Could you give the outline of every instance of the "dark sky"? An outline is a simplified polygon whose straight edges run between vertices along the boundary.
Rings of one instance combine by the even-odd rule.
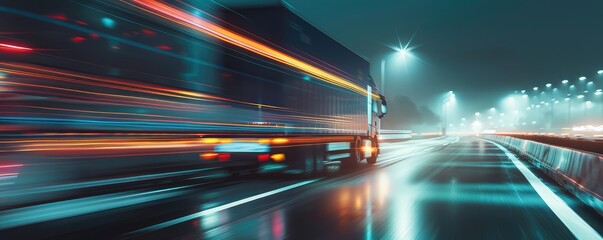
[[[392,50],[385,46],[397,44],[396,31],[404,43],[417,33],[410,46],[415,47],[414,54],[421,60],[408,63],[406,71],[391,71],[397,64],[388,62],[387,96],[398,94],[408,96],[418,105],[425,105],[438,112],[437,103],[440,95],[453,89],[468,113],[489,108],[504,95],[516,90],[525,89],[551,82],[558,84],[564,79],[576,80],[580,75],[593,76],[603,67],[603,1],[517,0],[486,1],[482,0],[465,1],[435,0],[287,0],[291,5],[306,19],[345,45],[371,61],[374,79],[380,79],[380,60]]]

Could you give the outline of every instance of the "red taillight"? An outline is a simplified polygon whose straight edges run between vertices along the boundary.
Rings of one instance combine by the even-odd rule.
[[[222,153],[218,155],[218,160],[221,161],[228,161],[230,158],[230,154],[228,153]]]
[[[258,157],[258,161],[260,162],[264,162],[269,160],[270,158],[270,154],[260,154],[256,157]]]

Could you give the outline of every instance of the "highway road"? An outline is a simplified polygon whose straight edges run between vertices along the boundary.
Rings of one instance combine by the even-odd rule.
[[[244,176],[233,178],[216,173],[193,176],[189,178],[149,185],[143,188],[128,188],[118,191],[11,209],[0,210],[0,235],[2,239],[37,239],[41,238],[84,239],[98,238],[113,239],[395,239],[600,239],[603,232],[603,218],[524,162],[517,159],[510,153],[491,142],[471,137],[445,137],[383,144],[383,151],[377,165],[364,164],[353,170],[341,170],[335,165],[329,167],[329,173],[321,176],[302,178],[271,174]]]

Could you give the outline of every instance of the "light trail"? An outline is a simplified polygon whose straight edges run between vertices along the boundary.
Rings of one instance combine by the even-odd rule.
[[[338,116],[334,118],[318,115],[309,115],[281,107],[237,101],[189,91],[141,82],[87,75],[51,68],[33,65],[5,62],[0,62],[0,70],[10,76],[3,80],[7,91],[25,96],[48,97],[53,101],[79,104],[67,107],[56,107],[44,106],[45,102],[32,102],[27,105],[14,104],[9,101],[0,103],[5,120],[9,115],[30,115],[28,122],[39,120],[41,124],[43,117],[55,116],[57,123],[77,120],[78,124],[95,124],[95,122],[82,120],[86,119],[114,120],[114,122],[103,121],[104,125],[112,125],[121,124],[116,121],[129,121],[133,124],[147,123],[152,124],[159,123],[188,124],[188,126],[227,126],[241,128],[255,129],[259,128],[270,129],[282,128],[304,130],[313,130],[330,129],[318,127],[269,126],[240,123],[205,121],[198,121],[197,118],[187,117],[197,113],[224,112],[225,107],[215,105],[224,102],[265,108],[291,114],[277,114],[269,112],[264,112],[264,118],[270,121],[291,120],[309,123],[316,123],[333,126],[347,126],[353,121],[354,116]],[[124,109],[120,111],[98,111],[99,105],[105,105],[125,107],[146,108],[165,110],[177,114],[155,114],[131,113],[129,109]],[[189,102],[181,102],[180,99],[189,100]],[[177,128],[180,128],[186,128],[185,124]],[[8,117],[14,121],[18,120]],[[199,101],[195,103],[190,101]]]
[[[220,110],[213,105],[224,102],[264,108],[284,112],[293,114],[273,114],[266,112],[265,118],[274,120],[287,119],[325,124],[340,124],[344,126],[353,120],[344,116],[333,118],[316,115],[304,116],[300,112],[281,107],[261,104],[243,102],[190,91],[133,81],[86,75],[45,67],[15,63],[0,62],[0,71],[10,74],[11,78],[7,78],[4,82],[9,90],[17,93],[28,94],[35,96],[56,96],[60,101],[89,103],[120,106],[153,108],[172,111],[176,110],[194,113]],[[68,109],[52,108],[41,106],[12,106],[19,108],[33,108],[59,111],[113,115],[161,118],[189,120],[191,124],[211,124],[193,121],[196,119],[177,117],[172,114],[164,116],[153,114],[142,114],[122,112],[111,112],[82,109]],[[108,93],[107,89],[136,93],[136,95],[128,94]],[[168,98],[201,101],[200,103],[187,103],[164,98]],[[250,127],[260,127],[242,124],[235,124],[231,126]],[[102,118],[107,119],[107,117],[95,117],[91,116],[84,116],[84,118]],[[69,114],[44,114],[49,115],[66,116]],[[15,78],[16,77],[28,77],[27,80]],[[69,83],[68,87],[61,83]],[[113,118],[121,120],[125,119]]]
[[[15,45],[11,44],[4,43],[0,43],[0,50],[3,50],[1,49],[17,52],[29,52],[34,50],[31,48],[20,46]]]
[[[359,86],[352,82],[341,77],[335,75],[275,49],[266,45],[224,28],[209,21],[189,13],[185,11],[157,1],[149,0],[133,0],[131,4],[129,1],[121,1],[127,4],[143,11],[205,34],[217,39],[286,65],[290,66],[315,77],[330,84],[344,88],[360,94],[366,96],[368,93],[364,86]],[[370,93],[374,99],[379,99],[379,95]]]

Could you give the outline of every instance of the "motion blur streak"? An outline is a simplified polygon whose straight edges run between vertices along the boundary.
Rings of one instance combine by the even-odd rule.
[[[94,139],[63,139],[59,138],[41,139],[5,140],[0,142],[0,153],[8,153],[31,152],[39,153],[48,156],[73,157],[81,158],[104,157],[142,156],[151,155],[163,155],[187,153],[193,153],[210,150],[217,144],[227,142],[227,139],[207,138],[179,138],[175,135],[172,137],[167,137],[164,136],[160,138],[140,137],[98,137]],[[301,145],[314,144],[328,142],[344,142],[352,140],[352,137],[340,136],[333,137],[300,137],[287,139],[287,143]],[[267,142],[271,139],[245,138],[239,138],[235,142]],[[23,165],[5,165],[0,168],[19,167]],[[278,143],[284,140],[281,138],[276,138]],[[76,132],[73,136],[79,136]]]
[[[12,44],[0,43],[0,50],[4,50],[16,52],[26,52],[33,51],[33,49],[26,47],[14,45]]]
[[[74,73],[38,66],[33,66],[24,64],[0,62],[0,66],[6,66],[15,68],[20,70],[16,70],[0,68],[1,72],[9,73],[15,75],[27,76],[80,84],[124,90],[170,97],[175,97],[179,98],[203,101],[215,100],[242,103],[238,101],[222,98],[196,92],[175,89],[171,89],[166,87],[158,86],[146,83],[144,85],[139,82],[131,82],[85,75]],[[279,108],[279,107],[261,104],[261,106],[267,108]],[[256,106],[260,104],[244,103]],[[167,102],[173,104],[178,102]],[[82,79],[87,81],[78,80],[76,79]],[[124,98],[129,96],[120,96]],[[72,80],[68,78],[72,76]],[[33,71],[38,72],[40,73],[34,73]]]
[[[367,95],[367,90],[341,77],[337,76],[277,50],[266,45],[258,42],[219,26],[204,19],[158,1],[148,0],[134,0],[133,2],[138,5],[127,3],[139,9],[192,29],[196,30],[215,38],[265,57],[290,66],[312,75],[326,82],[358,93],[362,95]],[[373,93],[372,98],[379,99],[378,95]]]
[[[16,96],[14,101],[0,102],[1,121],[29,123],[38,122],[45,124],[52,122],[63,124],[72,123],[79,125],[115,125],[123,127],[136,123],[136,127],[155,128],[161,126],[163,130],[167,128],[178,129],[197,129],[223,127],[229,126],[238,129],[254,129],[261,128],[266,129],[283,128],[282,126],[206,121],[197,121],[196,117],[189,117],[201,111],[209,114],[224,111],[230,107],[222,104],[231,104],[258,107],[291,114],[266,114],[266,119],[289,119],[326,124],[338,124],[345,125],[352,120],[343,117],[335,118],[329,118],[321,116],[303,116],[300,112],[285,108],[263,104],[252,103],[223,98],[201,93],[125,79],[117,79],[83,74],[52,68],[35,65],[6,62],[0,62],[0,72],[6,74],[1,81],[5,86],[3,90]],[[161,114],[137,113],[127,109],[119,111],[102,111],[94,105],[102,105],[138,108],[155,109],[169,111]],[[22,102],[33,96],[46,98],[65,103],[74,103],[78,105],[64,104],[60,107],[54,106],[46,106],[46,103]],[[86,107],[95,109],[75,109],[75,106]],[[310,129],[302,127],[286,127],[290,129]],[[99,119],[94,121],[85,119]],[[20,116],[11,118],[12,115]]]
[[[5,229],[35,223],[92,213],[115,208],[145,203],[162,199],[170,198],[187,193],[185,189],[190,187],[188,186],[177,187],[145,192],[136,192],[112,194],[64,201],[5,211],[0,217],[0,229]]]
[[[301,182],[280,188],[273,190],[249,197],[226,204],[212,208],[204,210],[194,214],[189,215],[166,222],[148,227],[137,231],[133,232],[133,234],[142,233],[159,230],[177,224],[192,220],[192,219],[197,218],[208,215],[231,208],[263,198],[280,193],[294,189],[320,180],[321,179],[314,179]]]

